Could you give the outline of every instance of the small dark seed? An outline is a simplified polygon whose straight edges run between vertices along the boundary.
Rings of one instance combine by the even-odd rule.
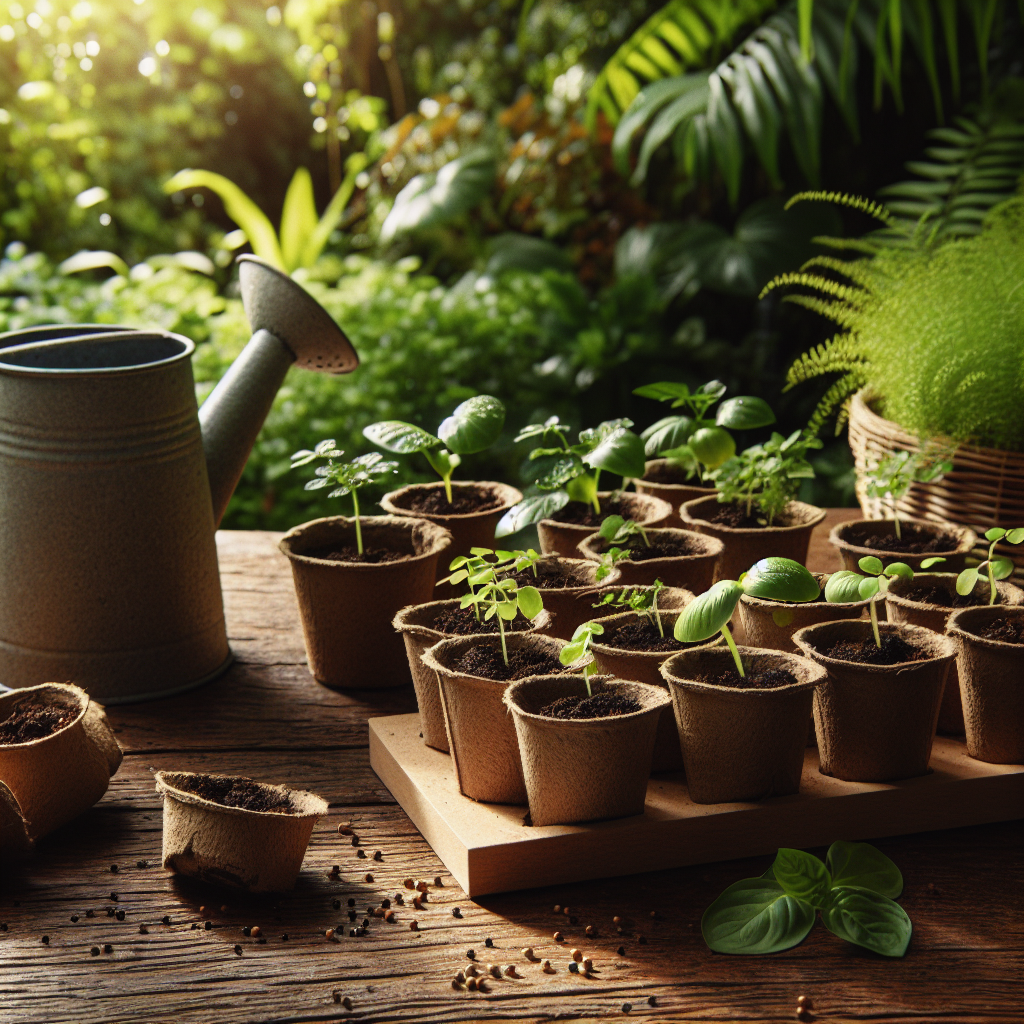
[[[345,1009],[351,1010],[353,1006],[352,1000],[349,996],[345,996],[342,1000],[342,1004]]]
[[[50,944],[49,943],[49,936],[47,935],[43,935],[41,939],[41,942],[46,945]]]
[[[350,897],[347,901],[347,905],[350,907],[354,907],[355,905],[355,899]]]
[[[617,953],[620,957],[625,955],[625,947],[621,946],[617,948]]]
[[[386,898],[380,902],[383,909],[389,909],[391,905],[391,899]]]
[[[90,909],[91,910],[87,910],[85,916],[88,918],[92,918],[96,915],[94,915],[94,911]],[[6,930],[6,927],[3,929]]]
[[[575,961],[570,961],[569,966],[569,971],[572,973],[578,973],[579,969],[579,964]]]
[[[629,1013],[632,1009],[632,1004],[628,1003],[623,1003],[621,1008],[623,1013]]]
[[[267,940],[263,937],[257,939],[257,944],[266,944]]]
[[[72,915],[70,919],[72,923],[77,923],[79,920],[79,916],[77,915]]]
[[[168,925],[172,922],[169,916],[165,915],[161,920],[164,925]]]
[[[657,1000],[656,996],[652,995],[647,998],[648,1005],[653,1007],[657,1005]]]
[[[588,925],[585,930],[586,937],[594,937],[596,934],[596,929],[592,925]]]
[[[359,845],[359,838],[357,835],[353,835],[351,841],[351,845],[355,847]]]
[[[352,829],[350,827],[343,825],[339,825],[338,830],[339,834],[347,836],[351,836],[354,834]]]
[[[243,951],[241,945],[237,944],[233,947],[236,955],[241,956]]]
[[[198,928],[198,924],[194,922],[190,924],[192,925],[190,930],[197,930]]]
[[[564,941],[564,936],[560,931],[556,931],[553,935],[554,942],[560,942]]]
[[[289,937],[287,933],[283,933],[281,937],[282,942],[283,941],[288,941]]]
[[[474,949],[469,949],[466,953],[467,958],[474,960],[476,956],[476,953]]]
[[[249,937],[251,933],[251,929],[250,926],[242,926],[241,932],[245,937]]]
[[[438,887],[443,887],[443,879],[439,876],[434,877],[434,885]]]
[[[8,930],[8,924],[6,923],[0,923],[0,932],[7,932]]]
[[[136,862],[136,867],[140,869],[144,869],[149,867],[149,861],[145,860],[140,860]]]
[[[348,916],[349,920],[355,922],[357,915],[355,910],[348,910]]]
[[[148,934],[148,930],[147,926],[143,925],[140,925],[139,929],[139,933],[144,935]]]
[[[365,929],[369,927],[370,923],[370,919],[368,918],[364,918],[362,922],[362,927]]]
[[[485,940],[485,945],[489,948],[493,948],[493,939],[488,936]]]
[[[460,907],[454,907],[451,912],[453,917],[458,919],[462,917],[462,913]]]
[[[372,915],[374,913],[374,909],[375,909],[372,905],[368,905],[366,909],[367,916],[368,915]]]
[[[373,854],[373,859],[378,862],[383,860],[382,851],[376,850]]]
[[[373,874],[367,873],[364,878],[365,882],[369,883],[373,883],[374,879]]]
[[[95,946],[90,948],[90,954],[93,956],[98,956],[100,953],[100,948]]]
[[[115,902],[119,901],[118,900],[118,894],[115,892],[111,892],[110,895],[110,899]]]
[[[117,920],[121,921],[125,921],[125,911],[121,909],[116,911],[116,915]]]
[[[110,867],[110,872],[113,873],[117,873],[119,869],[117,864],[112,864]]]
[[[205,924],[205,930],[209,931],[213,929],[213,926],[211,921],[206,921]]]
[[[108,907],[105,908],[107,917],[113,917],[115,912],[113,907]]]
[[[108,954],[113,952],[113,946],[108,943],[103,945],[103,952]]]
[[[337,990],[333,990],[332,993],[333,1003],[340,1003],[341,999],[341,993]]]
[[[357,852],[357,857],[362,859],[366,857],[366,853],[362,849],[358,849]]]
[[[339,899],[334,899],[332,902],[333,909],[337,910],[341,908],[341,903]]]

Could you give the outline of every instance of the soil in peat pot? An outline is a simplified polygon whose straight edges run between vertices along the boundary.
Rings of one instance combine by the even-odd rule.
[[[269,788],[246,777],[220,777],[199,776],[177,784],[177,788],[223,806],[255,811],[284,814],[295,814],[295,809],[289,798],[283,797]]]
[[[722,504],[713,512],[706,515],[706,521],[721,526],[736,529],[763,529],[770,525],[774,527],[784,527],[792,525],[791,518],[785,514],[778,515],[769,525],[764,516],[759,516],[755,511],[748,515],[745,506],[734,504]]]
[[[928,660],[931,656],[925,651],[909,643],[900,636],[893,634],[883,634],[880,648],[871,637],[856,641],[842,641],[821,652],[824,656],[838,660],[870,665],[893,665]]]
[[[986,639],[1015,644],[1024,644],[1024,621],[1001,618],[993,620],[981,628],[971,631],[973,635]]]
[[[553,521],[569,525],[592,526],[596,529],[603,523],[604,519],[611,515],[619,515],[626,519],[632,518],[633,507],[618,499],[605,499],[601,504],[601,513],[596,513],[591,505],[583,502],[571,501],[560,510],[552,514],[549,518]]]
[[[541,589],[562,589],[585,586],[589,585],[587,581],[581,580],[579,574],[570,568],[562,568],[557,566],[553,568],[547,567],[538,567],[538,572],[536,576],[531,568],[511,573],[499,573],[499,579],[513,579],[518,587],[531,586]]]
[[[485,621],[482,616],[478,619],[472,608],[444,609],[431,624],[431,628],[446,634],[456,635],[497,634],[499,630],[497,617]],[[520,615],[510,622],[505,623],[504,627],[506,631],[518,632],[528,630],[532,624],[529,620]]]
[[[715,674],[710,674],[698,677],[698,681],[712,685],[741,689],[773,689],[793,684],[798,681],[794,675],[785,669],[770,668],[754,672],[748,672],[746,676],[740,676],[735,667]]]
[[[542,716],[560,719],[591,719],[618,716],[632,713],[641,710],[640,702],[634,698],[611,692],[601,692],[588,696],[574,696],[560,698],[536,712]]]
[[[989,595],[987,590],[983,593],[973,593],[963,596],[939,586],[921,588],[906,596],[906,600],[956,609],[967,607],[979,606],[988,604]]]
[[[500,681],[514,681],[532,675],[562,674],[568,670],[561,663],[557,655],[549,652],[522,648],[509,651],[509,665],[505,664],[500,646],[470,647],[453,666],[454,671]]]
[[[78,716],[80,709],[76,704],[61,702],[43,704],[27,701],[18,706],[9,717],[0,723],[0,745],[10,745],[28,742],[50,736],[71,723]]]
[[[871,533],[867,527],[855,526],[849,528],[845,531],[843,539],[845,543],[873,550],[917,554],[925,554],[930,552],[955,550],[958,543],[957,537],[947,534],[934,535],[930,532],[922,530],[912,524],[901,524],[901,537],[896,536],[895,531],[883,534]]]
[[[449,503],[443,489],[417,492],[403,497],[401,507],[413,512],[430,515],[446,516],[451,515],[463,515],[490,511],[503,506],[503,500],[492,491],[486,490],[464,492],[460,490],[453,491],[453,500]]]
[[[687,540],[653,538],[649,537],[650,543],[646,545],[642,538],[631,537],[625,546],[629,560],[638,562],[652,559],[687,556],[697,553],[703,553],[703,549],[695,550],[694,545]],[[602,554],[613,545],[603,544],[601,552]]]
[[[686,468],[664,464],[648,468],[642,479],[645,482],[660,484],[671,484],[695,487],[709,487],[710,485],[700,480],[698,476],[688,474]]]
[[[619,649],[646,652],[675,652],[694,645],[676,641],[672,634],[671,626],[666,627],[666,632],[663,637],[646,617],[637,619],[616,626],[597,638],[597,642]]]
[[[365,548],[361,554],[355,545],[348,545],[341,547],[334,545],[329,545],[300,553],[308,557],[330,561],[349,563],[374,564],[390,563],[408,559],[412,556],[407,552],[402,552],[384,548]]]

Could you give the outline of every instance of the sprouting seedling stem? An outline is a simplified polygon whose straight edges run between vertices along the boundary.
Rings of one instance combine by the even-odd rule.
[[[723,623],[721,627],[721,632],[731,652],[739,675],[745,678],[745,671],[736,645],[728,625]]]
[[[353,489],[351,493],[353,504],[357,547],[357,551],[361,556],[364,552],[364,548],[361,530],[360,513],[356,489]]]
[[[881,643],[877,612],[877,601],[881,591],[869,601],[869,615],[874,639],[877,647],[881,648]]]

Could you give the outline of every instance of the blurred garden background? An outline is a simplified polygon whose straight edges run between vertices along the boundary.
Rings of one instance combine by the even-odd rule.
[[[631,391],[652,380],[723,381],[731,394],[758,394],[772,405],[785,432],[805,425],[830,382],[826,377],[782,393],[786,372],[798,355],[833,334],[826,321],[762,286],[819,252],[813,237],[858,239],[879,226],[862,212],[813,201],[783,210],[787,197],[816,188],[881,199],[908,224],[927,211],[936,230],[953,237],[978,231],[984,211],[1019,188],[1024,116],[1024,6],[1011,0],[376,0],[0,0],[0,244],[0,331],[50,322],[101,322],[163,327],[196,340],[195,372],[201,401],[250,336],[237,292],[236,254],[273,243],[281,260],[343,326],[363,359],[359,371],[339,379],[292,370],[263,430],[223,525],[281,530],[341,508],[302,489],[306,476],[289,471],[289,454],[331,436],[351,456],[370,449],[360,430],[373,421],[398,418],[434,429],[456,404],[477,392],[497,395],[509,408],[503,443],[459,469],[460,478],[519,480],[518,427],[553,414],[579,427],[626,415],[642,430],[666,411]],[[854,504],[850,449],[828,423],[805,496],[820,505]],[[424,460],[402,459],[402,481],[433,478]],[[281,233],[268,241],[253,225],[252,203]],[[238,186],[234,194],[216,179],[178,174],[186,169],[213,172]],[[309,193],[319,214],[328,213],[317,239]]]

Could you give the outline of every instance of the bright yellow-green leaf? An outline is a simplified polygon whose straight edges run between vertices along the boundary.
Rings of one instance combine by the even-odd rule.
[[[300,167],[294,173],[285,197],[280,224],[280,248],[286,271],[290,273],[303,264],[302,258],[304,249],[317,224],[317,218],[311,174],[306,167]]]

